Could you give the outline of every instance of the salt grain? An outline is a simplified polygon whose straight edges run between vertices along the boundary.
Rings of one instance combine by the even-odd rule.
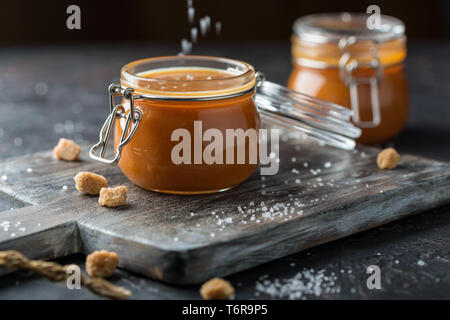
[[[195,9],[193,7],[189,7],[187,13],[188,11],[188,20],[191,25],[194,21],[195,15]]]
[[[296,299],[306,299],[307,295],[319,297],[323,294],[329,294],[340,293],[340,288],[336,285],[337,278],[333,273],[329,276],[325,275],[325,270],[320,270],[316,272],[314,269],[305,269],[301,272],[297,273],[294,277],[287,279],[275,279],[271,280],[267,279],[261,279],[256,282],[255,289],[256,290],[255,294],[260,293],[266,294],[272,298],[286,298],[291,300]]]
[[[20,137],[16,137],[13,142],[16,147],[18,147],[22,146],[23,142],[23,139]]]
[[[48,85],[46,83],[42,82],[37,82],[34,88],[35,93],[40,96],[43,96],[47,94],[48,92]]]
[[[217,21],[215,24],[215,27],[216,33],[219,37],[220,36],[222,32],[222,26],[221,22]]]

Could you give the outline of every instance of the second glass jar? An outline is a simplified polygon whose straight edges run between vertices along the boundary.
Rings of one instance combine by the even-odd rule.
[[[403,23],[398,19],[382,15],[379,26],[369,29],[367,23],[368,16],[364,14],[338,13],[334,14],[320,14],[303,17],[296,21],[292,41],[293,70],[289,79],[288,88],[348,107],[353,110],[353,122],[363,130],[358,142],[370,144],[382,143],[396,136],[404,127],[408,113],[408,88],[404,68],[404,61],[406,57],[406,40]]]

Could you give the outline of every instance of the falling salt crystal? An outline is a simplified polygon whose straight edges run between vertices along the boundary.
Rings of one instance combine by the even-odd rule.
[[[308,167],[308,163],[306,162],[303,163],[303,164],[306,169]]]
[[[198,29],[196,27],[192,27],[194,28],[191,28],[191,38],[192,42],[195,42],[193,43],[197,42],[198,36]]]
[[[178,241],[179,240],[178,237],[174,237],[174,241]]]
[[[205,36],[210,29],[211,23],[211,18],[208,16],[204,16],[206,17],[201,18],[199,22],[200,26],[200,31],[202,36]]]
[[[209,30],[211,26],[211,18],[209,16],[205,16],[204,19],[206,22],[208,29]]]
[[[292,267],[295,267],[295,263],[291,262],[293,263],[290,263],[291,268]]]
[[[193,216],[195,215],[194,212],[190,212],[190,215]]]
[[[418,260],[417,263],[419,266],[424,266],[426,263],[422,260]]]
[[[31,168],[27,168],[26,170],[28,173],[33,172],[33,169]]]
[[[399,264],[399,260],[395,260],[394,262],[395,264]]]
[[[217,35],[220,36],[222,32],[222,26],[221,22],[217,21],[215,24],[215,30]]]
[[[1,178],[3,181],[7,181],[8,179],[9,178],[5,175],[2,175]]]
[[[296,184],[300,184],[301,182],[301,180],[300,179],[296,179],[295,182]]]
[[[331,162],[326,162],[324,165],[325,168],[330,168],[332,166]]]
[[[192,48],[192,44],[189,40],[185,39],[182,39],[181,42],[182,53],[185,54],[187,54],[191,52]]]
[[[62,188],[63,190],[67,190],[69,188],[65,185],[63,185]]]
[[[11,233],[11,237],[15,237],[17,235],[15,233]]]
[[[215,234],[213,233],[210,234],[211,237],[215,237]]]
[[[19,147],[22,146],[23,142],[23,139],[20,137],[16,137],[13,142],[15,146]]]
[[[193,7],[189,7],[187,13],[188,11],[188,20],[190,24],[194,23],[195,13],[195,9]]]

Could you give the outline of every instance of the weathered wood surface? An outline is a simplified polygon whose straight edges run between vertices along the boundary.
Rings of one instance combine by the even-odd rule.
[[[97,249],[115,250],[120,256],[120,267],[157,279],[176,284],[199,283],[213,276],[224,276],[330,241],[450,202],[450,165],[412,156],[403,156],[399,167],[391,172],[377,169],[375,161],[378,149],[363,147],[353,153],[321,146],[287,133],[280,146],[280,170],[279,175],[261,178],[258,171],[247,181],[235,189],[222,193],[199,196],[179,196],[159,194],[138,188],[127,181],[118,168],[92,162],[84,152],[80,161],[70,163],[53,160],[50,151],[3,161],[0,165],[0,197],[16,209],[0,212],[0,250],[16,249],[33,258],[50,259],[78,252],[87,253]],[[73,177],[78,171],[91,171],[107,176],[110,185],[124,184],[129,187],[128,204],[122,208],[110,209],[98,206],[96,197],[79,195],[74,186]],[[325,162],[331,162],[331,167],[325,168]],[[9,222],[9,228],[5,228],[5,222]]]

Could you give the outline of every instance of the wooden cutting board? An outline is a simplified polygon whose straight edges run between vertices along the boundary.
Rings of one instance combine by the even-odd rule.
[[[375,164],[378,149],[365,147],[350,152],[322,146],[288,132],[282,135],[280,146],[280,172],[276,175],[262,178],[257,171],[247,182],[227,192],[200,196],[181,196],[160,194],[144,190],[131,184],[116,167],[107,166],[91,161],[87,155],[88,146],[84,147],[80,162],[68,162],[53,160],[50,151],[6,160],[0,163],[0,214],[0,250],[16,249],[31,258],[50,259],[80,252],[85,254],[101,248],[117,252],[120,258],[120,267],[149,277],[176,284],[200,283],[214,276],[225,276],[327,242],[450,202],[450,165],[403,154],[399,167],[392,171],[380,171]],[[98,206],[97,197],[80,195],[74,186],[73,177],[78,171],[90,171],[105,175],[111,185],[126,184],[129,188],[128,204],[122,208],[110,209]]]

